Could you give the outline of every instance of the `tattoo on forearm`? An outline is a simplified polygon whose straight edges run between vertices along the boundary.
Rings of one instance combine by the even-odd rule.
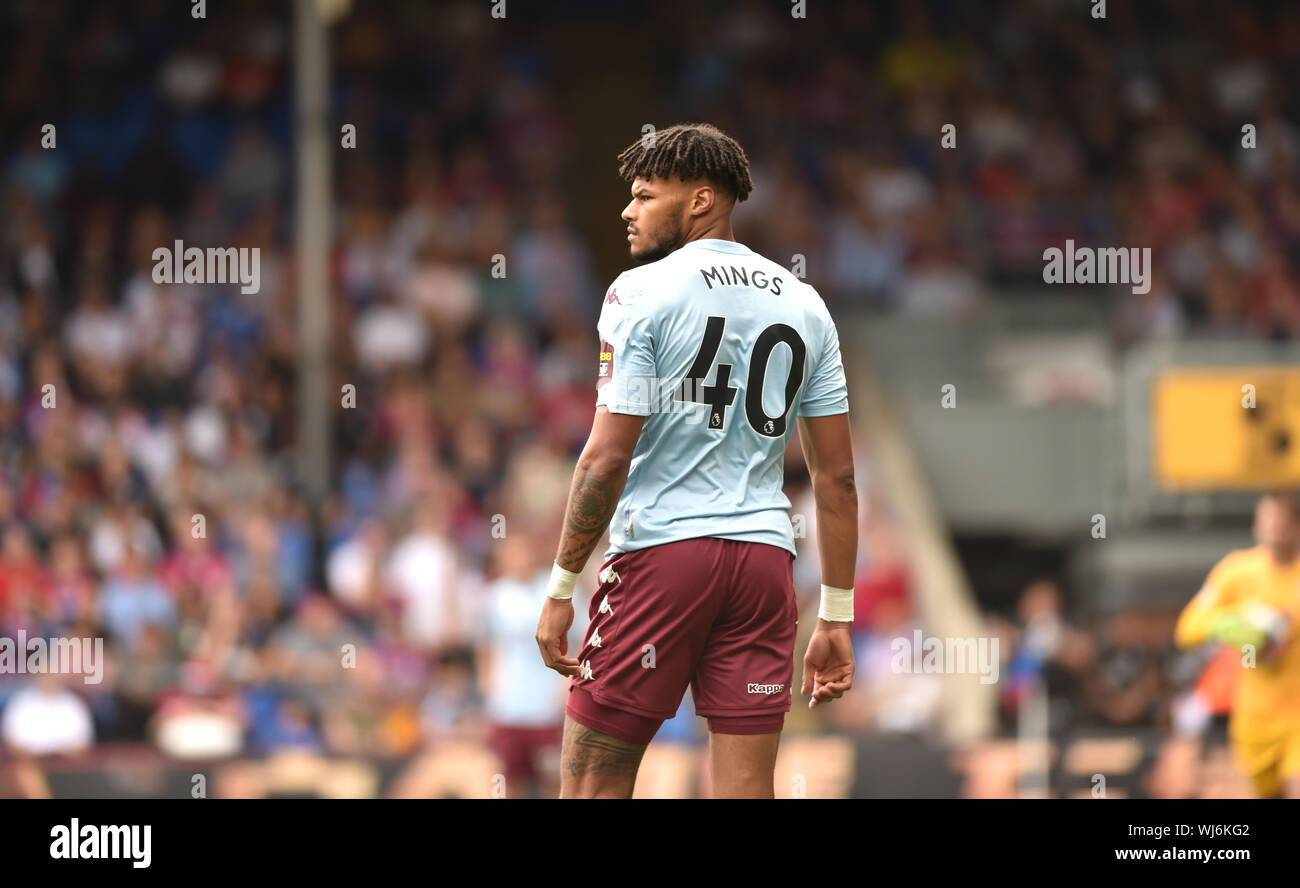
[[[566,512],[565,522],[556,562],[567,570],[581,571],[595,547],[606,531],[616,509],[624,479],[594,478],[580,465],[575,475]]]

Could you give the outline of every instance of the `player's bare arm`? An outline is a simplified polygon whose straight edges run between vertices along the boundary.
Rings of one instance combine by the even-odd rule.
[[[557,568],[572,575],[571,580],[584,569],[591,554],[606,532],[625,485],[632,457],[645,417],[610,412],[604,407],[598,406],[590,435],[576,466],[555,561]],[[547,666],[566,676],[578,675],[577,659],[567,657],[568,633],[574,618],[570,581],[569,588],[570,597],[547,596],[539,622],[536,638],[543,659]]]
[[[604,537],[624,487],[633,452],[644,421],[644,417],[609,412],[605,407],[598,407],[591,434],[575,469],[561,537],[555,561],[569,571],[581,572],[599,541]]]
[[[853,686],[854,662],[850,635],[851,609],[846,613],[828,613],[826,586],[836,590],[852,590],[857,553],[858,505],[848,413],[821,417],[803,417],[798,420],[799,435],[812,482],[816,509],[819,550],[824,590],[822,610],[805,654],[801,693],[811,695],[810,708],[840,697]]]

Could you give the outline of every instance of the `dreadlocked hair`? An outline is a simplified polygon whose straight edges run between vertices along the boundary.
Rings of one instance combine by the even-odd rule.
[[[745,200],[753,190],[748,160],[742,148],[734,139],[710,124],[694,123],[676,125],[648,134],[625,148],[618,156],[620,176],[628,182],[636,178],[672,177],[684,180],[705,179],[740,202]]]

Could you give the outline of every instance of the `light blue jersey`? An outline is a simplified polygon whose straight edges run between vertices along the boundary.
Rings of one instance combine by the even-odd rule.
[[[686,539],[710,537],[766,543],[796,552],[783,483],[783,458],[796,418],[846,413],[848,400],[836,328],[819,294],[788,271],[735,241],[704,239],[692,241],[659,261],[622,273],[607,292],[597,327],[602,341],[596,403],[612,412],[647,416],[632,458],[628,480],[610,525],[610,555]]]

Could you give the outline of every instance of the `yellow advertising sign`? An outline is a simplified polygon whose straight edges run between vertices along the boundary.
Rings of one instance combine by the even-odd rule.
[[[1300,484],[1300,368],[1283,365],[1169,369],[1158,374],[1152,382],[1152,469],[1157,484],[1168,489],[1243,489]]]

